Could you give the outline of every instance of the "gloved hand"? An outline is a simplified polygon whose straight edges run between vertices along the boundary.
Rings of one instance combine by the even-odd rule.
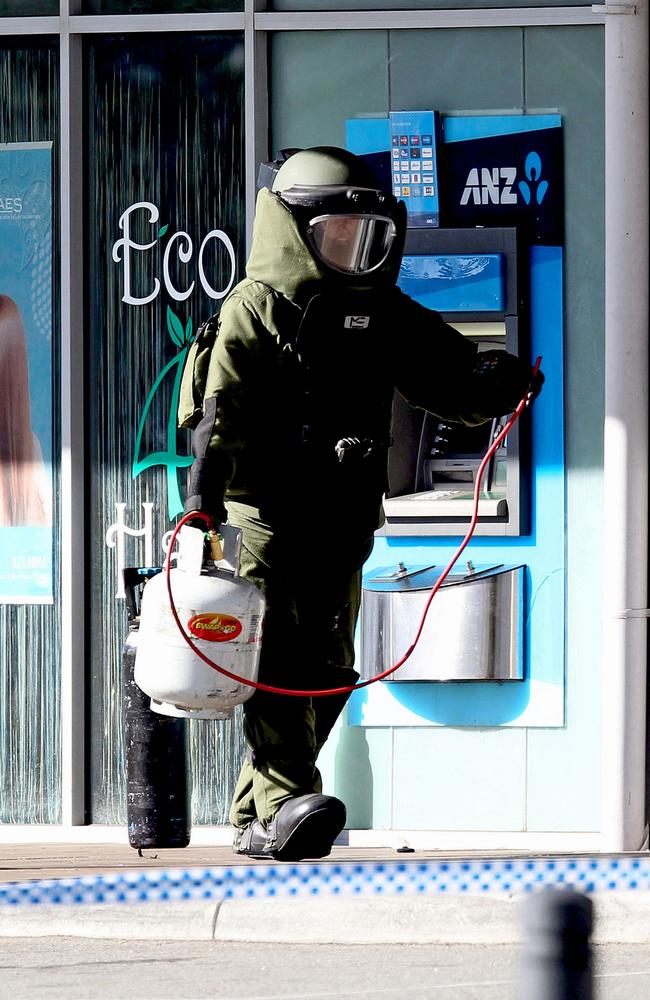
[[[192,501],[196,501],[196,497],[189,497],[185,504],[184,509],[184,514],[205,513],[212,517],[216,528],[220,524],[227,522],[227,512],[223,503],[212,505],[215,509],[208,511],[204,511]],[[207,522],[201,518],[197,518],[187,522],[188,526],[199,528],[204,531],[208,530],[209,526]]]
[[[188,480],[187,494],[184,505],[184,512],[189,513],[197,511],[201,511],[212,516],[216,523],[224,523],[227,518],[227,513],[224,503],[227,479],[216,455],[211,455],[206,458],[196,458],[190,468]],[[205,522],[197,522],[205,529]]]
[[[210,527],[209,523],[198,516],[186,522],[187,526],[199,529],[204,532],[208,531]],[[195,510],[190,511],[185,511],[184,514],[201,514],[205,512]]]
[[[533,375],[533,370],[529,364],[519,357],[500,350],[479,351],[472,375],[475,389],[479,397],[478,404],[482,411],[494,415],[501,415],[513,411],[523,397],[530,391],[532,400],[540,394],[545,379],[543,373],[539,371]]]

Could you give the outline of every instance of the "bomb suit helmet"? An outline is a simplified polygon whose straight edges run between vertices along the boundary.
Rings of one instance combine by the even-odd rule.
[[[278,195],[297,221],[302,237],[318,260],[331,272],[354,279],[383,275],[387,270],[396,274],[401,257],[406,229],[406,212],[404,204],[380,189],[375,174],[363,159],[341,148],[324,146],[294,151],[279,166],[271,184],[272,191]]]

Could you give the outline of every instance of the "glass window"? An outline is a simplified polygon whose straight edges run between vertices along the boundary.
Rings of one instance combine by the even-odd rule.
[[[59,0],[0,0],[0,17],[15,16],[50,16],[59,14]]]
[[[440,10],[444,9],[455,10],[481,8],[514,8],[531,6],[529,0],[492,0],[488,3],[483,0],[357,0],[351,5],[344,0],[272,0],[271,7],[277,11],[287,11],[364,10]],[[582,0],[541,0],[538,6],[544,7],[575,6],[589,6]]]
[[[60,608],[58,602],[58,489],[59,457],[58,394],[59,325],[58,286],[58,52],[54,45],[28,46],[20,42],[0,49],[0,250],[0,789],[0,823],[61,823],[60,683]]]
[[[120,656],[127,625],[119,571],[122,565],[160,565],[163,558],[162,540],[182,511],[189,457],[188,434],[175,432],[179,378],[188,348],[201,322],[219,309],[225,290],[244,273],[243,138],[243,35],[229,34],[107,37],[93,41],[89,50],[89,251],[89,351],[90,529],[92,610],[90,634],[91,696],[91,815],[94,822],[124,822],[125,814],[121,712]],[[195,822],[224,822],[241,760],[241,719],[229,723],[193,722],[190,742],[194,777]]]
[[[232,12],[244,11],[244,0],[85,0],[83,7],[83,13],[90,14],[139,14]]]

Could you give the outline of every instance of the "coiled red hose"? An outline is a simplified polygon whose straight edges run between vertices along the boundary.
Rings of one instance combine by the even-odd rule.
[[[412,655],[420,639],[431,603],[471,539],[477,524],[481,482],[487,465],[494,454],[532,399],[530,390],[521,400],[500,432],[488,448],[478,468],[474,487],[473,512],[468,529],[458,548],[436,582],[427,600],[414,640],[405,653],[394,665],[369,679],[351,685],[325,689],[297,689],[283,688],[244,678],[220,666],[204,654],[186,633],[179,618],[173,598],[171,583],[171,566],[169,554],[167,560],[167,587],[171,610],[178,629],[195,655],[212,668],[232,680],[265,692],[298,697],[314,697],[346,694],[386,678],[396,672]],[[171,553],[181,527],[189,521],[200,519],[211,527],[216,527],[211,516],[202,512],[192,512],[181,519],[173,531],[168,552]],[[537,374],[541,363],[541,356],[536,359],[531,378]]]

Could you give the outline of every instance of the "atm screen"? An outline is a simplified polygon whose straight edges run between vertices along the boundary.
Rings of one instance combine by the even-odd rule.
[[[504,257],[501,253],[486,254],[429,254],[405,255],[402,262],[398,284],[403,291],[426,307],[441,312],[502,312],[505,306]]]

